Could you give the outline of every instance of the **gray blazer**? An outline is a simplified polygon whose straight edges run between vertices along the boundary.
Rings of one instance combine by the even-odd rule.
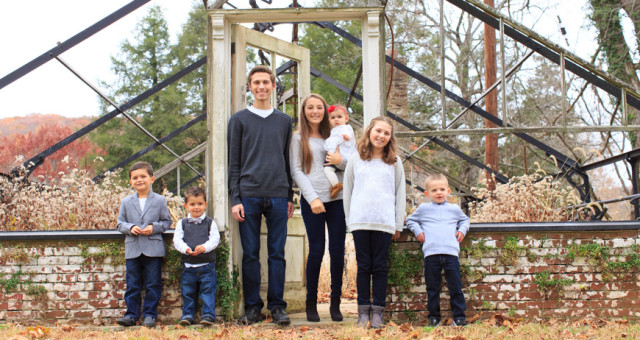
[[[171,227],[172,222],[166,200],[163,196],[150,192],[145,203],[144,211],[141,211],[137,193],[127,196],[122,200],[117,221],[117,230],[126,235],[125,240],[125,259],[131,259],[136,258],[143,254],[150,257],[161,257],[165,256],[165,248],[162,233]],[[131,229],[135,224],[143,230],[148,224],[153,224],[153,230],[151,235],[131,235]]]

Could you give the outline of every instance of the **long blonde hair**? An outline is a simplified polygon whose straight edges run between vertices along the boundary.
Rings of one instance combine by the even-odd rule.
[[[394,127],[393,122],[389,117],[380,116],[372,119],[370,123],[366,128],[364,132],[360,137],[357,144],[357,149],[362,160],[371,160],[373,155],[373,147],[370,138],[370,134],[377,121],[381,121],[391,125],[391,135],[388,144],[384,147],[383,152],[382,161],[387,164],[393,165],[396,161],[396,141],[394,133]]]
[[[307,101],[312,98],[318,99],[322,102],[324,109],[324,113],[323,118],[319,125],[318,130],[319,133],[323,139],[327,139],[331,133],[331,128],[329,120],[328,109],[325,99],[320,94],[311,93],[302,101],[300,109],[300,118],[298,130],[300,136],[301,148],[300,146],[301,158],[301,167],[304,173],[309,173],[311,169],[311,165],[313,161],[313,156],[310,149],[309,142],[309,138],[311,131],[311,127],[309,122],[306,117],[305,110]]]

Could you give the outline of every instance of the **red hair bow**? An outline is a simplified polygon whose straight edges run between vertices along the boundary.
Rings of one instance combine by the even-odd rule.
[[[333,105],[330,105],[328,108],[328,112],[331,113],[337,108]]]

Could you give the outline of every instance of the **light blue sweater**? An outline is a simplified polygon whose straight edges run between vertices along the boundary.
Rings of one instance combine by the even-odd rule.
[[[422,203],[415,212],[407,218],[406,225],[417,237],[420,233],[425,233],[425,241],[422,246],[422,249],[425,257],[432,255],[441,254],[459,256],[459,244],[456,238],[456,232],[460,230],[465,236],[469,229],[470,224],[469,219],[462,211],[458,205],[445,202],[441,204],[433,203]]]

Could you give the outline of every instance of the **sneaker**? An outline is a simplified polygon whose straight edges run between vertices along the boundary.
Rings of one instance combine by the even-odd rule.
[[[156,320],[151,316],[148,316],[144,317],[144,322],[143,320],[142,326],[150,328],[152,328],[156,326]]]
[[[456,326],[463,327],[467,325],[466,320],[462,318],[458,319],[454,319],[452,325],[452,326]]]
[[[135,326],[136,324],[136,320],[131,317],[125,316],[125,317],[117,319],[117,324],[126,327]]]
[[[241,325],[249,325],[263,321],[262,320],[262,316],[260,312],[261,311],[256,308],[251,308],[247,310],[246,309],[245,315],[241,317],[237,320],[237,323]]]
[[[290,324],[291,322],[284,308],[280,307],[277,308],[276,308],[272,311],[272,315],[273,323],[274,323],[281,326],[285,326]]]
[[[209,315],[206,315],[202,317],[200,323],[205,326],[211,326],[215,324],[215,317],[213,317]]]
[[[193,324],[194,322],[193,318],[191,317],[185,317],[180,320],[179,324],[183,326],[189,326]]]
[[[431,327],[436,327],[440,325],[442,319],[434,317],[429,317],[428,320],[428,326]]]

